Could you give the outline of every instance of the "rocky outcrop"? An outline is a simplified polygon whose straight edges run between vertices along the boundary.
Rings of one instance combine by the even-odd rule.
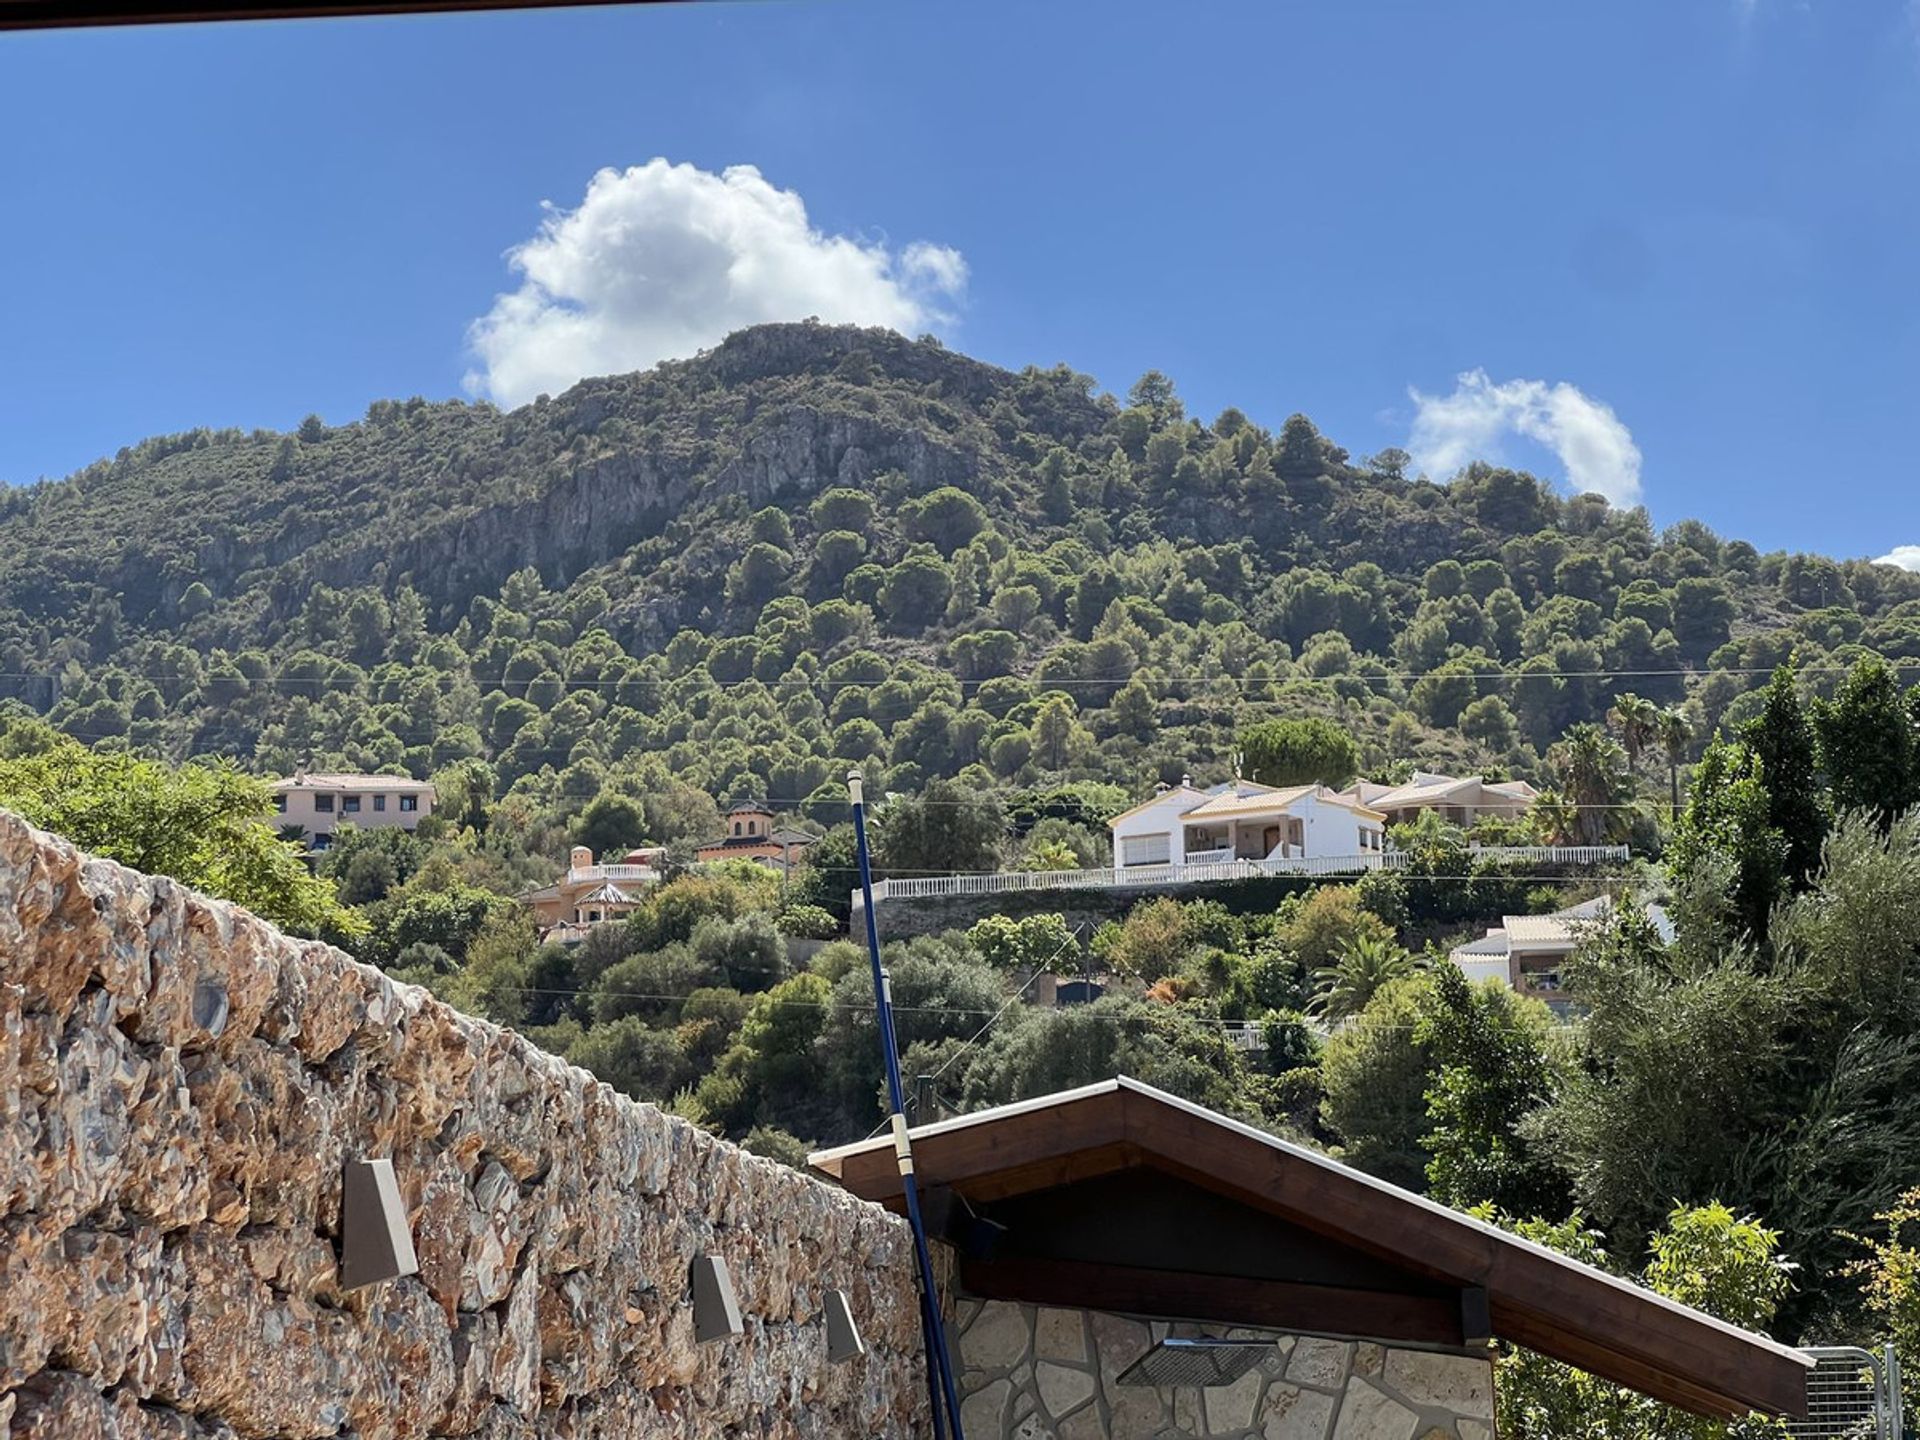
[[[292,940],[237,908],[81,854],[0,811],[0,1428],[18,1437],[522,1437],[866,1436],[911,1434],[924,1408],[910,1244],[903,1225],[883,1212],[624,1098],[509,1032],[466,1017],[320,944]],[[419,1274],[349,1293],[337,1287],[342,1162],[392,1158],[418,1249]],[[746,1333],[705,1348],[695,1344],[688,1272],[697,1253],[724,1255],[738,1288]],[[839,1368],[827,1363],[823,1295],[848,1289],[869,1354]]]

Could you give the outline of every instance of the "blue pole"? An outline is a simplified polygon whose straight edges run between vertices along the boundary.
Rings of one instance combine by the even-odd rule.
[[[867,940],[876,999],[876,1018],[885,1065],[893,1137],[910,1229],[913,1237],[920,1280],[922,1329],[927,1351],[928,1377],[935,1440],[941,1440],[943,1408],[954,1440],[963,1440],[959,1409],[918,1192],[904,1110],[904,1097],[891,1002],[890,981],[882,962],[872,890],[870,853],[865,822],[862,781],[858,770],[848,776]]]

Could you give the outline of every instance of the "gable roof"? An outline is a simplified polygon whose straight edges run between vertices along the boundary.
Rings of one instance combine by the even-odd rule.
[[[1441,803],[1474,795],[1530,804],[1538,795],[1537,789],[1525,781],[1490,782],[1479,776],[1454,777],[1431,772],[1416,771],[1405,784],[1392,785],[1360,779],[1345,791],[1365,804],[1387,810]]]
[[[1184,812],[1182,818],[1189,820],[1206,820],[1252,814],[1272,813],[1283,811],[1315,791],[1314,784],[1283,788],[1262,786],[1249,787],[1249,793],[1241,793],[1231,790],[1208,799],[1194,808]]]
[[[603,882],[577,899],[575,904],[588,903],[627,904],[633,903],[631,897],[618,886],[611,882]]]
[[[929,1192],[956,1194],[971,1207],[1001,1204],[1132,1171],[1164,1172],[1298,1231],[1459,1296],[1482,1296],[1490,1333],[1697,1413],[1728,1417],[1752,1411],[1804,1415],[1809,1357],[1766,1337],[1748,1332],[1249,1126],[1123,1077],[1087,1087],[912,1130],[916,1176]],[[901,1204],[902,1184],[890,1137],[813,1154],[810,1165],[865,1199]],[[1123,1308],[1122,1264],[1027,1266],[1025,1298],[1041,1303]],[[1288,1292],[1336,1293],[1323,1287],[1217,1272],[1193,1280],[1185,1294],[1233,1299],[1255,1325],[1300,1302]],[[1380,1317],[1380,1333],[1390,1335],[1445,1302],[1430,1295],[1363,1289],[1336,1292]],[[1469,1338],[1456,1312],[1453,1343]]]
[[[1198,799],[1203,798],[1207,792],[1200,791],[1187,782],[1180,785],[1157,791],[1147,799],[1113,816],[1109,822],[1110,828],[1117,826],[1121,821],[1159,805],[1174,797],[1185,795]]]

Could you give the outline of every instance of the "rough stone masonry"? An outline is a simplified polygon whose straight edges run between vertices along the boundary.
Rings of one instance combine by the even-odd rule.
[[[902,1221],[622,1096],[505,1030],[465,1017],[321,944],[289,939],[241,909],[84,855],[0,811],[0,1431],[25,1440],[155,1437],[601,1437],[870,1437],[924,1433],[925,1407],[910,1241]],[[337,1286],[342,1162],[391,1157],[413,1228],[420,1273],[345,1294]],[[723,1255],[735,1280],[746,1333],[705,1347],[695,1345],[689,1274],[696,1254]],[[869,1354],[837,1368],[826,1361],[824,1293],[847,1289]]]
[[[1216,1329],[1130,1319],[1103,1313],[991,1301],[961,1301],[955,1327],[962,1371],[962,1418],[969,1440],[1301,1440],[1493,1440],[1493,1375],[1489,1355],[1426,1351],[1244,1328]],[[1162,1388],[1118,1383],[1121,1375],[1166,1336],[1205,1333],[1262,1343],[1266,1354],[1229,1386]]]

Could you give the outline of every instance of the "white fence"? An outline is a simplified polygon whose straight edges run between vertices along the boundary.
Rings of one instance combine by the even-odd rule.
[[[891,878],[873,883],[875,905],[890,900],[1072,889],[1131,889],[1160,888],[1284,876],[1354,876],[1373,869],[1406,869],[1411,860],[1407,852],[1389,851],[1343,856],[1269,858],[1265,860],[1211,860],[1201,864],[1154,864],[1082,870],[983,873]],[[1626,845],[1563,847],[1530,846],[1474,847],[1468,853],[1475,862],[1586,865],[1628,860],[1630,852]],[[851,898],[856,911],[863,903],[857,890]]]

